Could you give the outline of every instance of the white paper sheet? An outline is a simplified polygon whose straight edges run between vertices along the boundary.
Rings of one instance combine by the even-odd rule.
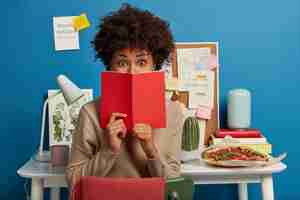
[[[73,26],[73,16],[69,16],[67,17],[53,17],[53,26],[54,34],[55,50],[59,51],[62,50],[72,50],[79,49],[79,36],[78,32],[76,32],[74,27]]]
[[[173,78],[171,79],[165,79],[165,85],[166,89],[171,90],[178,90],[179,88],[180,81],[177,79]]]
[[[72,139],[72,134],[74,133],[77,123],[79,115],[79,112],[82,106],[93,99],[93,89],[82,89],[84,96],[83,96],[75,102],[69,106],[68,105],[65,100],[62,93],[58,93],[60,90],[48,90],[48,98],[49,103],[48,107],[49,111],[48,113],[49,123],[49,146],[56,145],[71,145]]]
[[[177,60],[179,76],[179,79],[184,80],[196,79],[198,72],[204,69],[209,69],[210,65],[210,61],[211,53],[210,48],[181,48],[177,49]]]
[[[201,79],[197,80],[189,79],[191,80],[180,80],[179,86],[179,90],[184,91],[189,91],[189,108],[197,108],[200,106],[206,106],[212,108],[213,108],[214,92],[213,93],[214,85],[214,73],[213,71],[205,70],[200,71],[202,72],[197,73],[201,75]]]

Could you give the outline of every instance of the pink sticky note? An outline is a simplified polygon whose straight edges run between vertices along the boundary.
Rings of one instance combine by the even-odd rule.
[[[195,114],[197,118],[202,119],[211,119],[211,114],[212,108],[204,106],[199,106]]]
[[[212,70],[219,67],[218,59],[216,55],[211,55],[209,59],[209,69]]]

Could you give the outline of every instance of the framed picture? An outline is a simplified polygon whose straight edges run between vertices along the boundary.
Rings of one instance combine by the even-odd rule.
[[[72,133],[73,135],[78,120],[79,112],[82,106],[87,103],[93,99],[93,89],[82,89],[84,95],[79,99],[71,105],[67,105],[62,93],[57,90],[48,90],[49,106],[48,105],[49,123],[49,146],[56,145],[70,145],[72,141]]]

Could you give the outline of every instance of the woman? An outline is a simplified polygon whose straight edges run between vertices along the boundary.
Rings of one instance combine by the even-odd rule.
[[[100,128],[97,108],[99,104],[100,98],[83,106],[80,112],[78,125],[75,133],[73,137],[71,156],[67,170],[67,179],[71,187],[83,176],[131,177],[154,177],[161,176],[166,178],[180,176],[180,163],[178,159],[180,151],[182,126],[183,122],[183,115],[179,104],[175,102],[168,102],[166,107],[167,113],[167,127],[162,129],[152,129],[150,125],[146,124],[135,124],[132,134],[125,134],[127,130],[123,120],[126,115],[122,113],[113,113],[105,130]],[[107,70],[129,73],[138,73],[149,72],[155,70],[160,70],[163,62],[166,61],[170,53],[174,47],[173,39],[167,23],[149,12],[132,7],[125,3],[119,10],[103,18],[99,27],[100,29],[92,43],[96,51],[96,57],[101,59],[106,66]]]

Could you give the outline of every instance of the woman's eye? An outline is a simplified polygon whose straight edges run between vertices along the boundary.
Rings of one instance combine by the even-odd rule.
[[[128,67],[128,62],[126,61],[119,61],[118,64],[118,66],[122,68],[127,67]]]
[[[146,60],[140,60],[136,63],[140,66],[145,66],[147,64]]]

